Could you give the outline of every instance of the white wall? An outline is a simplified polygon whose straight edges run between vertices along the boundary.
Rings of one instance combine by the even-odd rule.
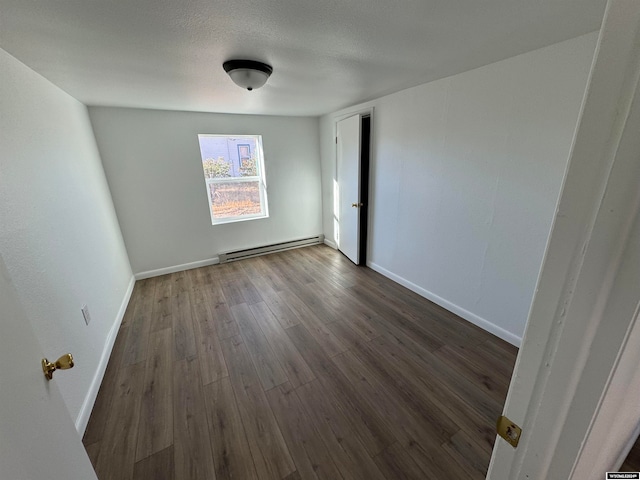
[[[102,354],[110,351],[110,335],[120,319],[123,303],[127,301],[132,274],[92,131],[86,107],[5,52],[0,49],[0,249],[19,296],[44,352],[53,361],[62,353],[72,352],[77,363],[73,370],[57,374],[55,378],[71,415],[79,429],[83,431],[102,377]],[[89,306],[92,322],[86,326],[80,310],[83,302]],[[35,369],[41,359],[33,359]]]
[[[318,120],[314,118],[215,114],[98,107],[91,107],[89,111],[133,271],[139,273],[213,259],[221,252],[289,240],[322,233],[321,217],[322,213],[318,132]],[[270,218],[212,226],[209,211],[198,140],[198,133],[225,134],[261,134],[263,139]]]
[[[371,266],[471,321],[517,345],[521,340],[562,180],[598,34],[594,33],[407,90],[321,118],[321,152],[323,179],[324,234],[333,240],[332,189],[335,167],[334,125],[336,117],[367,108],[374,107],[373,127],[368,258]]]

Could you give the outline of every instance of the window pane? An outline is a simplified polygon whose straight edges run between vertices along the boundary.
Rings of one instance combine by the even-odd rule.
[[[212,225],[269,217],[268,209],[262,145],[262,137],[258,135],[229,135],[199,134],[198,137]]]
[[[257,138],[248,136],[242,137],[207,135],[200,135],[199,140],[204,171],[207,178],[217,178],[259,176],[258,168],[259,164],[257,156]]]
[[[250,157],[250,145],[246,144],[247,145],[243,144],[244,145],[238,145],[239,155],[240,159],[246,159]]]
[[[260,215],[262,212],[260,198],[260,181],[248,181],[246,182],[218,182],[209,184],[209,192],[213,217],[217,219],[250,215]]]

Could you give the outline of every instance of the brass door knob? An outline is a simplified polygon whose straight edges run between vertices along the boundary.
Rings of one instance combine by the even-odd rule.
[[[57,370],[64,370],[69,369],[74,367],[74,362],[72,354],[69,353],[64,355],[59,358],[53,363],[46,358],[42,359],[42,368],[45,376],[48,380],[52,379],[54,371]]]
[[[351,206],[355,208],[361,207],[365,204],[361,203],[352,203]]]

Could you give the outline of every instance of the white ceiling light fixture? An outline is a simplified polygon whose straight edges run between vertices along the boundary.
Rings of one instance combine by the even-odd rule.
[[[235,84],[250,91],[262,87],[266,82],[273,71],[271,66],[261,62],[250,60],[230,60],[223,63],[223,68],[229,75]]]

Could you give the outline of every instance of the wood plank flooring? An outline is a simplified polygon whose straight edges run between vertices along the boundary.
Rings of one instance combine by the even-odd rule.
[[[495,419],[501,413],[517,349],[371,270],[354,265],[341,254],[325,246],[315,246],[138,281],[117,338],[83,441],[100,480],[325,479],[484,479],[495,437]]]

